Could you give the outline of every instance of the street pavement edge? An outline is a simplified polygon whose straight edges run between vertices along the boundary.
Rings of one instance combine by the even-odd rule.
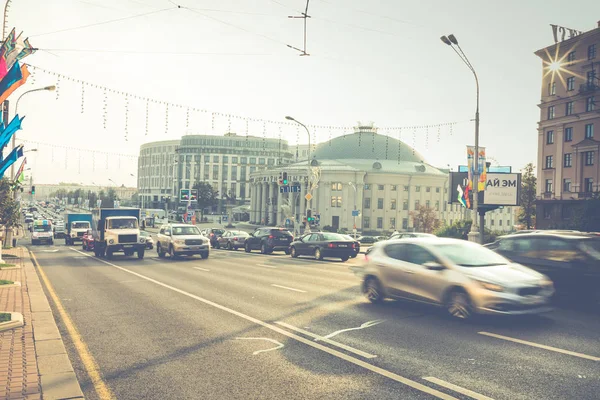
[[[32,312],[32,324],[43,398],[47,400],[70,399],[83,399],[84,396],[68,355],[57,325],[49,302],[33,262],[31,252],[23,247],[23,253],[29,255],[23,259]]]

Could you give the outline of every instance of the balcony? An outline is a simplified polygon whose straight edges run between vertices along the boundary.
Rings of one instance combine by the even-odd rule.
[[[598,85],[591,83],[580,84],[579,93],[581,94],[593,92],[599,89],[600,89],[600,85],[599,87]]]
[[[599,195],[600,195],[600,192],[584,191],[586,192],[581,192],[577,193],[579,199],[588,199],[596,197]]]

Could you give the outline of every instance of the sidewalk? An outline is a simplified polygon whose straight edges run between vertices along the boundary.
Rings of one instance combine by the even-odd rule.
[[[0,278],[22,283],[20,286],[0,287],[0,311],[22,313],[24,326],[0,332],[0,399],[84,399],[83,395],[69,359],[49,304],[27,249],[22,246],[10,249],[4,249],[2,256],[6,263],[14,264],[18,268],[0,269]]]

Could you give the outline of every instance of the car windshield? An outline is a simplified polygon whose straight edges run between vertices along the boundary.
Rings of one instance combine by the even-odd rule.
[[[231,234],[234,236],[241,236],[243,237],[248,236],[248,233],[241,231],[231,231]]]
[[[138,227],[137,224],[137,220],[135,219],[115,219],[113,220],[109,220],[109,228],[112,229],[134,229]]]
[[[33,230],[35,231],[33,232],[50,232],[51,230],[51,226],[49,225],[37,225],[39,226],[34,226]]]
[[[462,243],[458,243],[446,244],[437,244],[433,245],[434,249],[440,254],[455,264],[464,267],[482,267],[500,265],[505,265],[509,263],[505,258],[494,252],[484,247],[477,244],[466,242]]]
[[[198,229],[196,227],[192,226],[187,226],[185,227],[173,227],[172,232],[173,235],[199,235],[200,233]]]
[[[347,240],[341,234],[333,233],[323,233],[323,236],[324,240]]]
[[[75,229],[88,229],[89,227],[89,222],[76,222],[71,226]]]

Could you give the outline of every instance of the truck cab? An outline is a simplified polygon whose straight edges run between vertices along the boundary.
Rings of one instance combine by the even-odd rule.
[[[51,223],[47,220],[37,220],[39,221],[34,221],[31,230],[31,245],[38,245],[44,243],[53,244],[53,236],[52,227]]]
[[[111,258],[114,252],[123,252],[127,257],[136,253],[139,259],[143,259],[146,245],[145,240],[140,234],[139,225],[139,221],[140,209],[99,209],[94,211],[93,217],[94,221],[93,227],[94,251],[96,256],[101,257]]]

